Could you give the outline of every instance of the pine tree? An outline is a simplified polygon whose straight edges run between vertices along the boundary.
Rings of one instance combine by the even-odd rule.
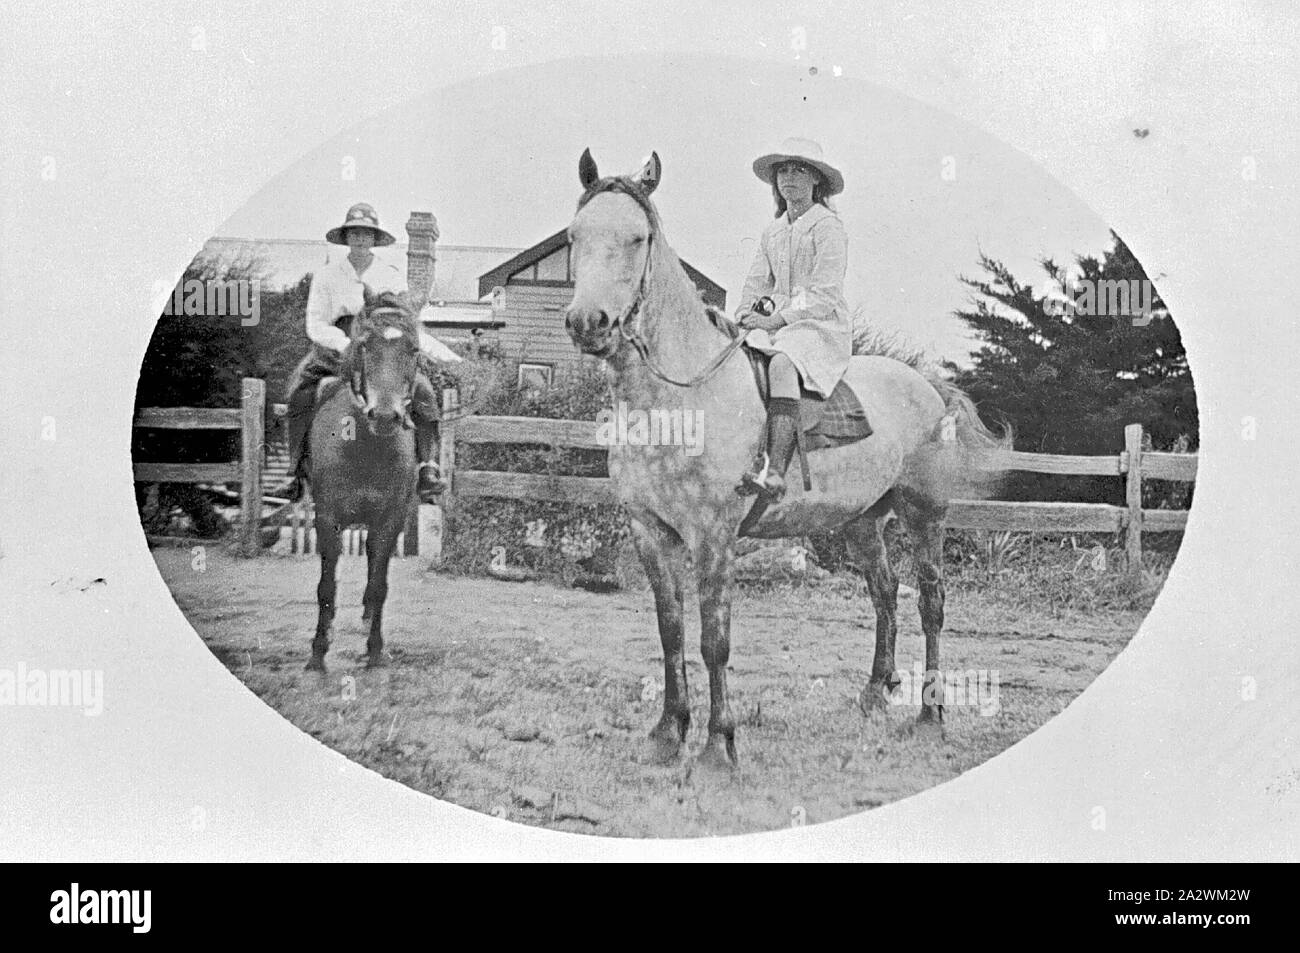
[[[1111,282],[1149,282],[1148,275],[1121,239],[1112,232],[1113,246],[1099,258],[1077,257],[1078,275],[1072,282],[1064,269],[1049,259],[1039,262],[1059,293],[1038,296],[1031,286],[1020,283],[1001,262],[981,254],[980,263],[986,278],[961,278],[974,292],[971,310],[956,312],[984,342],[967,370],[947,365],[957,384],[968,392],[988,418],[1005,420],[1014,427],[1018,450],[1043,453],[1108,454],[1123,450],[1123,427],[1130,423],[1142,423],[1154,449],[1195,449],[1198,444],[1198,415],[1193,383],[1179,332],[1158,294],[1152,289],[1148,314],[1108,314],[1103,290],[1120,287]],[[1122,503],[1122,481],[1112,478],[1063,477],[1011,473],[1005,495],[1012,499],[1054,499]],[[1155,506],[1172,491],[1167,485],[1153,485],[1147,489]],[[1062,306],[1061,300],[1072,301],[1080,307]]]

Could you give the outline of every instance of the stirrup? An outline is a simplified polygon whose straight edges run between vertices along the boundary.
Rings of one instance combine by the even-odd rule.
[[[417,478],[417,494],[422,502],[433,503],[447,490],[446,482],[441,479],[441,473],[439,465],[433,462],[425,462],[418,467]]]
[[[767,491],[766,479],[770,471],[770,459],[765,452],[761,459],[761,466],[756,470],[746,471],[742,476],[741,480],[734,488],[738,496],[745,496],[762,495]],[[758,466],[760,460],[756,459],[754,464]]]
[[[787,486],[782,475],[775,473],[769,473],[763,485],[762,493],[769,503],[776,503],[782,500],[786,492]]]

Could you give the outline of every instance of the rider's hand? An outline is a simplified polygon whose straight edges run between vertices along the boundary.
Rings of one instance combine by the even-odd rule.
[[[741,318],[740,323],[744,329],[759,329],[772,332],[783,326],[785,322],[777,315],[763,315],[750,311]]]

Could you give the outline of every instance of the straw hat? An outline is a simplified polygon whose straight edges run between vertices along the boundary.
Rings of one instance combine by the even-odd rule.
[[[796,161],[815,168],[826,180],[829,195],[835,195],[843,191],[844,181],[842,174],[833,166],[824,160],[821,146],[813,140],[795,137],[785,139],[778,151],[763,155],[754,161],[753,170],[759,179],[768,183],[774,183],[774,168],[783,162]]]
[[[371,230],[375,236],[375,247],[390,245],[396,241],[393,235],[379,227],[378,217],[373,207],[365,203],[356,203],[349,209],[343,224],[327,232],[326,237],[328,242],[340,245],[347,245],[346,230],[352,228],[363,228]]]

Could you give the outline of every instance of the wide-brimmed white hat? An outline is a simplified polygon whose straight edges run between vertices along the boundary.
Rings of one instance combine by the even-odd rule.
[[[375,247],[390,245],[395,242],[395,237],[380,227],[377,215],[373,207],[366,203],[356,203],[349,209],[343,224],[328,231],[325,239],[332,244],[347,245],[346,231],[351,228],[369,229],[375,236],[374,243]]]
[[[844,179],[839,170],[824,160],[822,147],[813,140],[803,138],[794,137],[785,139],[778,151],[761,156],[753,162],[753,171],[760,180],[769,183],[774,183],[774,168],[783,162],[794,161],[803,163],[817,169],[827,182],[828,194],[835,195],[843,191]]]

